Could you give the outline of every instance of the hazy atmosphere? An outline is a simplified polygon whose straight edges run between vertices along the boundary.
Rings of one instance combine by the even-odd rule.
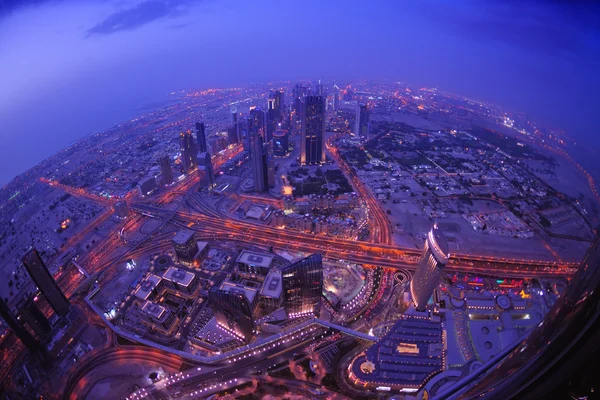
[[[567,131],[573,137],[597,149],[600,144],[597,94],[600,90],[600,14],[598,6],[568,2],[534,2],[527,4],[508,2],[379,1],[368,5],[363,1],[307,2],[182,0],[166,1],[67,1],[3,2],[0,11],[0,185],[82,136],[110,127],[141,112],[145,105],[166,100],[166,94],[179,89],[225,87],[254,81],[337,78],[401,81],[417,86],[427,86],[501,105],[508,110],[525,112],[548,124]]]

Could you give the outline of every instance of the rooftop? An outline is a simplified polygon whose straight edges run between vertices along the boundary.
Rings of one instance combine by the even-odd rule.
[[[163,279],[179,284],[187,287],[191,283],[195,276],[194,274],[183,269],[172,266],[163,274]]]
[[[161,278],[151,273],[142,283],[135,293],[135,296],[142,300],[146,300],[150,295],[154,289],[161,282]]]
[[[165,315],[166,309],[163,307],[149,301],[146,301],[146,302],[142,308],[142,312],[151,317],[155,319],[160,319]]]
[[[241,285],[230,282],[224,281],[219,289],[230,292],[243,294],[247,299],[249,303],[252,303],[257,293],[256,289]]]
[[[261,289],[260,294],[265,297],[276,298],[280,298],[282,291],[282,276],[280,271],[276,270],[271,270],[267,275],[264,281],[264,283]]]
[[[182,230],[177,232],[173,239],[172,238],[173,243],[180,245],[185,245],[188,241],[193,239],[194,232],[190,230]]]
[[[248,265],[254,265],[266,268],[269,268],[272,263],[274,256],[269,254],[263,253],[258,253],[244,250],[239,256],[237,260],[238,263],[242,263]]]

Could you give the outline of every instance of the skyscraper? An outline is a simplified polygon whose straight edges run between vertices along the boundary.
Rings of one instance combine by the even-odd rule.
[[[250,134],[250,143],[251,161],[254,184],[255,192],[266,192],[268,189],[268,155],[263,142],[263,138],[256,132]]]
[[[2,298],[0,298],[0,315],[13,331],[16,335],[27,348],[31,351],[36,351],[42,348],[39,343],[16,318]]]
[[[166,155],[159,158],[159,164],[161,168],[162,178],[161,176],[161,181],[163,185],[169,185],[173,183],[173,176],[170,163],[169,157]]]
[[[273,133],[277,130],[279,122],[280,122],[279,115],[277,111],[274,107],[274,101],[271,99],[269,99],[267,114],[266,129],[266,142],[270,142],[273,137]]]
[[[339,109],[339,93],[337,92],[335,92],[333,96],[333,107],[334,111],[338,111]]]
[[[299,84],[296,84],[293,90],[292,110],[295,116],[295,121],[302,121],[303,117],[303,104],[305,96],[306,96],[309,89]]]
[[[45,340],[51,330],[51,327],[49,322],[33,301],[34,300],[29,299],[21,306],[20,310],[20,314],[23,319],[35,333],[41,341]]]
[[[432,295],[435,288],[438,286],[440,277],[443,269],[448,262],[449,257],[448,250],[448,246],[445,238],[435,224],[428,234],[425,242],[423,251],[416,270],[410,283],[410,293],[415,306],[418,311],[423,311]]]
[[[320,314],[320,300],[322,295],[323,283],[323,273],[322,258],[321,254],[317,253],[287,266],[282,269],[282,283],[284,299],[284,305],[289,318],[294,318],[302,316],[313,315],[318,317]]]
[[[318,164],[326,161],[325,146],[325,102],[323,96],[307,96],[304,101],[304,106],[301,141],[301,164],[304,165]]]
[[[202,181],[203,184],[210,188],[213,186],[215,181],[214,176],[214,172],[212,163],[211,156],[208,152],[198,154],[198,168],[199,172],[204,172],[204,175]]]
[[[23,263],[32,279],[46,299],[49,304],[58,315],[62,317],[66,316],[70,310],[70,303],[56,283],[37,251],[34,249],[27,253],[23,259]]]
[[[357,109],[355,125],[355,134],[361,137],[367,138],[369,134],[369,116],[367,106],[363,104],[358,104]]]
[[[204,122],[199,122],[201,123],[196,123],[196,130],[197,130],[196,134],[198,146],[198,148],[197,152],[198,152],[202,153],[207,151],[207,143],[205,131],[205,126]]]
[[[277,119],[280,120],[283,118],[283,111],[285,106],[284,103],[284,92],[281,90],[275,90],[270,92],[269,101],[268,99],[269,109],[271,108],[275,111]]]
[[[319,80],[317,84],[316,83],[315,95],[320,96],[326,97],[325,96],[325,94],[324,87],[320,80]]]
[[[288,135],[288,131],[280,129],[274,132],[273,137],[273,153],[275,156],[282,157],[286,156],[288,152],[289,144]]]
[[[216,287],[212,287],[209,291],[208,301],[215,314],[217,324],[222,327],[227,331],[234,333],[237,337],[248,343],[252,340],[255,334],[255,324],[253,319],[252,308],[246,295],[233,289],[227,290],[220,289]]]
[[[235,124],[230,126],[227,129],[227,144],[229,145],[233,145],[238,143],[239,142],[238,131],[238,126],[239,125]]]
[[[192,134],[191,129],[186,132],[181,132],[179,137],[181,156],[182,172],[186,174],[192,172],[197,166],[197,155],[198,151],[197,143]]]
[[[255,133],[261,136],[264,142],[266,141],[265,126],[265,116],[263,111],[259,108],[254,107],[250,111],[250,116],[248,120],[248,134],[250,138]]]
[[[197,255],[199,250],[198,246],[198,242],[194,239],[194,232],[186,229],[178,232],[172,239],[172,243],[174,247],[178,260],[181,262],[192,264],[196,255]]]

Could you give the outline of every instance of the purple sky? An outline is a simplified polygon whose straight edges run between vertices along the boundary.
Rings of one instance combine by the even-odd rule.
[[[221,87],[253,81],[311,78],[361,78],[402,80],[422,86],[436,86],[454,93],[494,102],[569,131],[575,137],[600,149],[600,100],[600,8],[587,2],[533,2],[467,1],[322,1],[151,0],[119,1],[94,0],[35,1],[33,5],[0,8],[0,185],[79,138],[134,116],[145,103],[162,99],[167,92],[184,88]]]

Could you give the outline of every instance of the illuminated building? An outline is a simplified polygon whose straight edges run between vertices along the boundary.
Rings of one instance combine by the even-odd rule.
[[[193,231],[189,230],[183,230],[178,232],[172,239],[172,243],[179,261],[190,264],[193,263],[195,257],[198,252],[198,245],[194,237]]]
[[[425,242],[423,251],[416,270],[412,278],[410,285],[410,293],[415,306],[418,311],[424,311],[427,304],[433,293],[434,289],[438,286],[440,277],[443,269],[448,262],[448,248],[447,243],[444,237],[435,225],[429,232]]]
[[[274,132],[273,137],[273,153],[275,156],[282,157],[286,156],[288,154],[289,144],[288,135],[288,131],[280,129]]]
[[[0,315],[4,321],[5,321],[15,334],[27,348],[31,351],[36,351],[41,348],[40,344],[18,320],[1,297],[0,298]]]
[[[274,258],[272,254],[260,253],[245,250],[241,252],[236,261],[239,273],[244,276],[255,278],[264,278],[268,273]]]
[[[333,96],[333,107],[334,111],[337,111],[339,108],[339,95],[336,91]]]
[[[283,92],[279,90],[275,91],[271,91],[268,101],[267,117],[266,136],[266,142],[270,142],[273,136],[273,134],[277,129],[283,118],[284,96]]]
[[[146,325],[156,329],[164,334],[168,334],[173,327],[177,319],[175,315],[169,311],[164,307],[147,300],[142,307],[141,311],[143,317],[142,322]]]
[[[323,96],[307,96],[304,100],[304,108],[301,141],[301,151],[300,160],[302,165],[320,164],[326,161],[325,146],[325,101]]]
[[[162,176],[161,181],[163,185],[169,185],[173,183],[173,174],[171,168],[169,157],[166,155],[159,158],[159,163],[161,170],[161,172]]]
[[[23,259],[23,263],[32,279],[35,284],[44,296],[49,304],[57,314],[62,317],[66,316],[70,310],[70,303],[56,283],[37,251],[34,249],[27,253]]]
[[[203,179],[201,183],[209,188],[213,186],[215,182],[214,173],[211,157],[208,152],[198,154],[198,168],[200,172],[204,172]]]
[[[295,116],[296,121],[302,121],[303,117],[303,104],[305,96],[309,93],[309,88],[303,86],[297,83],[293,89],[293,95],[292,110]]]
[[[197,142],[194,138],[190,129],[186,132],[181,132],[179,139],[181,158],[182,172],[185,174],[189,173],[194,170],[197,166],[197,157],[198,149]]]
[[[181,292],[190,293],[194,292],[198,284],[198,280],[196,279],[196,275],[192,273],[181,268],[172,266],[162,275],[162,281],[166,287],[171,287],[171,288]]]
[[[248,119],[248,133],[249,137],[257,135],[262,137],[264,143],[266,136],[264,131],[265,127],[265,117],[264,112],[259,108],[255,107],[250,110],[250,116]]]
[[[251,162],[254,185],[255,192],[265,192],[269,189],[268,174],[268,155],[264,145],[262,136],[255,132],[251,133],[250,142],[251,158]]]
[[[256,297],[256,293],[249,292],[245,288],[241,288],[236,285],[224,283],[220,288],[213,287],[209,291],[209,303],[215,314],[217,324],[226,331],[234,335],[239,339],[248,343],[255,337],[255,325],[253,317],[253,308],[252,304]],[[253,298],[249,300],[248,296]]]
[[[158,188],[157,184],[156,183],[156,179],[152,176],[147,178],[140,180],[137,186],[140,197],[144,197],[153,194]]]
[[[205,126],[204,122],[200,122],[195,124],[196,128],[196,136],[198,145],[198,149],[197,152],[201,153],[206,152],[208,151],[207,147],[207,143],[205,130]]]
[[[320,302],[322,294],[323,284],[323,273],[322,258],[321,254],[317,253],[295,263],[290,264],[282,269],[282,282],[284,305],[289,318],[294,318],[304,316],[313,315],[317,317],[320,315]]]
[[[357,107],[356,113],[355,130],[355,134],[361,137],[368,137],[369,133],[369,116],[367,106],[363,104],[358,104]]]

